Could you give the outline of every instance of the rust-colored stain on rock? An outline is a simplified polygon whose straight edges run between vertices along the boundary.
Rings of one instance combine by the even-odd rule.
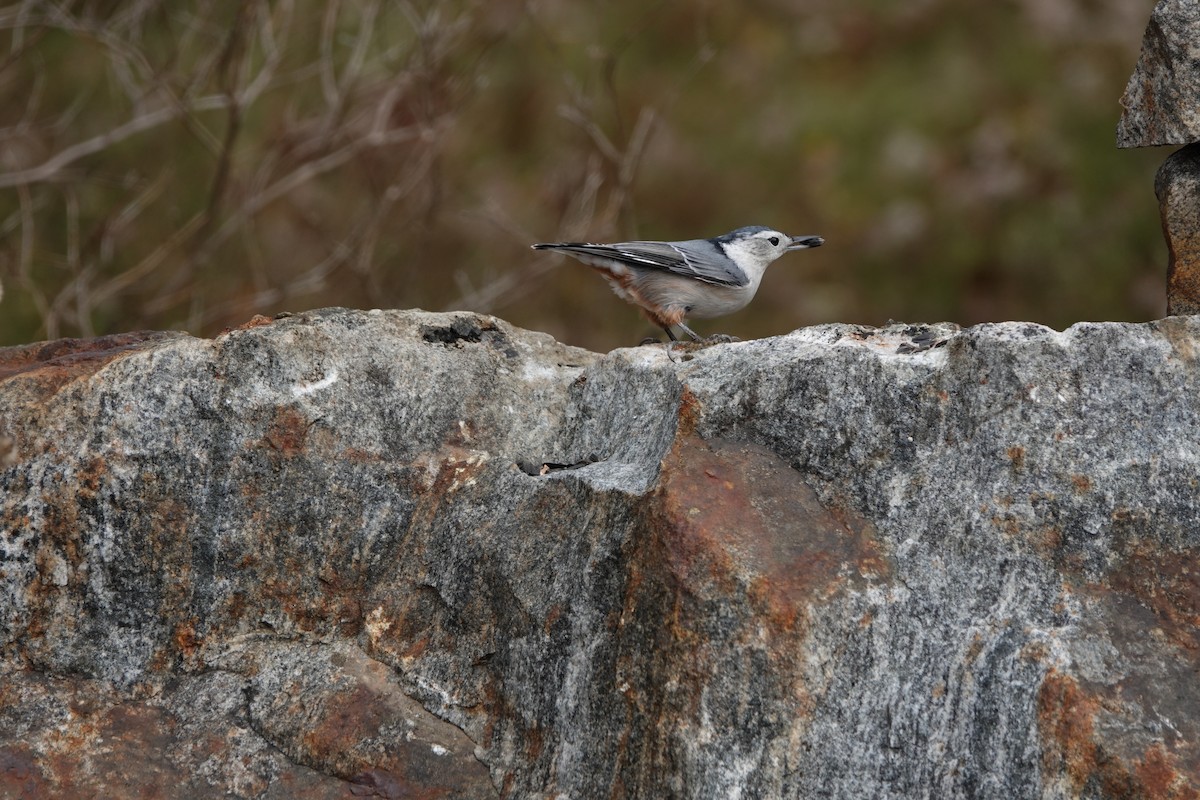
[[[1200,183],[1200,147],[1191,143],[1175,152],[1165,160],[1155,177],[1155,191],[1158,198],[1163,235],[1168,248],[1167,297],[1167,312],[1171,315],[1187,315],[1200,313],[1200,233],[1198,227],[1200,208],[1196,201],[1196,188]]]
[[[34,752],[28,747],[21,745],[0,746],[0,797],[24,800],[32,800],[54,796],[51,786],[39,764],[39,760]]]
[[[1101,797],[1147,800],[1194,800],[1200,796],[1194,788],[1191,776],[1180,771],[1173,757],[1158,743],[1151,744],[1139,758],[1127,760],[1106,749],[1097,733],[1097,718],[1105,705],[1105,699],[1083,687],[1072,677],[1051,669],[1044,678],[1038,694],[1038,724],[1044,744],[1042,755],[1043,774],[1050,776],[1065,775],[1076,793],[1087,787],[1099,787]]]
[[[86,339],[62,339],[0,349],[0,383],[22,375],[36,382],[44,392],[52,392],[74,379],[93,374],[108,363],[126,354],[181,335],[176,333],[147,331],[140,331]]]
[[[1006,454],[1011,463],[1013,472],[1019,472],[1023,470],[1025,461],[1026,452],[1024,448],[1018,445],[1014,445],[1007,448]]]
[[[235,328],[227,329],[226,332],[233,331],[242,331],[270,325],[274,322],[274,319],[260,314],[256,314],[248,320]]]
[[[52,797],[102,797],[110,787],[122,786],[127,797],[163,798],[172,796],[172,788],[187,783],[190,777],[179,765],[172,763],[166,753],[175,736],[175,720],[167,713],[139,702],[131,702],[108,708],[93,717],[71,727],[60,748],[44,757],[43,766],[58,786]]]
[[[44,715],[44,729],[32,728],[28,743],[8,741],[0,745],[0,797],[8,799],[78,798],[285,797],[327,800],[354,796],[346,781],[279,758],[275,750],[244,749],[247,740],[257,740],[238,717],[216,718],[199,725],[151,700],[144,701],[121,696],[101,685],[87,680],[50,680],[32,673],[7,675],[5,683],[27,698],[37,698]]]
[[[1049,746],[1043,752],[1043,771],[1049,775],[1066,773],[1074,785],[1082,786],[1097,769],[1097,747],[1093,737],[1095,716],[1099,706],[1096,699],[1082,691],[1073,678],[1052,670],[1044,678],[1038,694],[1038,720],[1042,737]]]
[[[1109,584],[1113,590],[1130,594],[1142,605],[1152,611],[1167,638],[1181,648],[1193,654],[1193,659],[1200,655],[1200,559],[1194,550],[1175,553],[1161,551],[1161,547],[1148,543],[1129,549],[1121,563],[1109,574]]]
[[[849,510],[826,508],[800,474],[767,448],[747,443],[701,439],[693,436],[681,438],[665,463],[661,499],[669,531],[665,544],[669,566],[683,583],[715,583],[721,593],[745,586],[778,631],[792,631],[801,621],[806,603],[822,600],[852,580],[883,578],[890,574],[889,564],[881,553],[870,525]]]
[[[1168,274],[1167,281],[1168,313],[1174,315],[1194,314],[1200,312],[1200,235],[1179,225],[1167,230],[1166,221],[1169,212],[1164,211],[1164,232],[1168,247]]]
[[[190,658],[197,652],[203,643],[203,636],[195,630],[195,620],[188,620],[179,623],[175,626],[173,634],[173,641],[176,648],[185,658]]]
[[[677,436],[681,439],[692,435],[701,416],[702,410],[699,400],[685,385],[681,393],[677,415]]]
[[[318,579],[315,583],[304,579],[309,575],[304,558],[288,555],[280,563],[278,571],[263,578],[260,597],[274,605],[302,631],[316,631],[330,625],[342,635],[355,635],[361,628],[362,611],[360,594],[362,588],[352,580],[344,581],[340,579],[332,582]],[[296,591],[301,581],[305,581],[306,591]]]
[[[273,417],[263,438],[263,444],[284,456],[295,456],[304,451],[311,422],[295,408],[283,406],[276,409]]]
[[[261,713],[269,714],[268,734],[278,745],[299,761],[354,783],[356,794],[410,800],[437,800],[441,798],[490,796],[492,792],[487,770],[473,755],[473,744],[460,730],[428,713],[397,686],[389,668],[350,649],[343,655],[334,655],[329,664],[336,672],[299,673],[296,685],[285,685]],[[316,704],[312,701],[317,682],[323,684]]]
[[[1191,335],[1187,320],[1172,317],[1168,317],[1152,323],[1170,345],[1176,358],[1188,363],[1195,362],[1200,355],[1195,338]],[[1197,252],[1200,253],[1200,242],[1197,242]]]
[[[1171,758],[1162,746],[1156,744],[1147,750],[1143,759],[1136,764],[1134,772],[1135,784],[1141,787],[1147,798],[1167,798],[1171,800],[1194,800],[1200,795],[1172,765]]]

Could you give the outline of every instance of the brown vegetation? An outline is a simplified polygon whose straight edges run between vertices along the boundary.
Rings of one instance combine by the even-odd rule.
[[[206,335],[261,314],[328,305],[474,309],[596,348],[636,343],[645,324],[586,269],[527,250],[530,242],[562,239],[689,238],[756,222],[827,237],[829,247],[774,267],[757,302],[734,319],[704,326],[748,337],[822,321],[1031,319],[1059,326],[1081,318],[1142,319],[1161,314],[1164,254],[1151,186],[1159,153],[1118,152],[1112,144],[1118,104],[1151,4],[1140,0],[1027,0],[967,9],[944,0],[908,3],[759,0],[748,4],[610,3],[336,0],[317,6],[294,2],[24,0],[0,11],[0,343],[148,328],[180,328]]]

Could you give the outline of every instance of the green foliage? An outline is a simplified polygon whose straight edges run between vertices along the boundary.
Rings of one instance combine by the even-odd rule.
[[[133,3],[25,3],[0,12],[0,285],[0,343],[137,328],[179,327],[207,335],[254,315],[322,306],[472,308],[599,350],[633,343],[652,330],[585,268],[528,250],[530,242],[566,239],[690,238],[753,223],[826,236],[826,248],[786,258],[768,272],[760,298],[736,317],[697,326],[750,337],[824,321],[1029,319],[1060,327],[1082,319],[1146,319],[1162,314],[1165,255],[1151,183],[1165,152],[1116,150],[1113,129],[1151,3],[1044,0],[967,7],[942,0],[909,3],[758,0],[752,3],[385,2],[349,0],[324,4],[143,0]]]

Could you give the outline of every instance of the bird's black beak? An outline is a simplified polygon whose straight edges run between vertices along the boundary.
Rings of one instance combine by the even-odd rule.
[[[788,251],[818,247],[824,244],[824,239],[819,236],[796,236],[792,238],[791,243],[787,249]]]

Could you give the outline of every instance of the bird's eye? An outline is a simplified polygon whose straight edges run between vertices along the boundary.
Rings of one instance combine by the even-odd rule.
[[[768,240],[773,246],[778,246],[779,242],[779,237],[775,236],[771,236]]]

